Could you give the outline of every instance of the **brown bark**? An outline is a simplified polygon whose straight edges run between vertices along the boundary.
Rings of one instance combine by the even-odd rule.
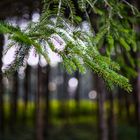
[[[78,70],[75,74],[76,79],[77,77],[78,83],[77,88],[75,94],[75,98],[76,106],[77,112],[79,110],[80,104],[80,74]]]
[[[130,106],[131,106],[130,97],[128,94],[129,93],[124,93],[125,95],[125,104],[126,114],[128,121],[129,123],[131,119]]]
[[[135,69],[138,73],[138,75],[133,81],[133,90],[134,88],[133,92],[135,101],[135,112],[137,124],[138,131],[137,132],[138,139],[140,139],[140,68],[138,63],[136,63],[136,65]],[[139,50],[136,52],[132,52],[133,57],[135,60],[139,60],[140,58],[140,52]],[[136,30],[137,36],[140,36],[140,25],[138,24],[134,24],[136,25],[133,25],[134,27],[135,32]],[[140,8],[140,1],[138,0],[131,0],[135,5],[139,10]]]
[[[50,113],[51,115],[50,108],[50,93],[48,85],[49,85],[50,72],[51,68],[50,65],[47,65],[45,68],[46,74],[45,72],[44,79],[44,84],[42,85],[44,85],[43,89],[44,87],[44,92],[45,104],[44,119],[44,135],[48,138],[49,137],[49,133],[50,121]]]
[[[31,68],[28,64],[25,71],[24,85],[24,93],[23,98],[24,104],[23,117],[23,122],[27,121],[26,120],[26,113],[28,112],[26,112],[28,108],[27,109],[28,105],[29,97],[30,90],[29,86],[30,87],[31,72]]]
[[[124,102],[124,97],[122,96],[124,96],[121,89],[119,89],[118,92],[118,110],[119,118],[121,118],[123,114],[123,110]]]
[[[140,68],[137,67],[136,69],[138,73],[138,76],[134,79],[133,80],[133,84],[132,82],[133,88],[134,101],[135,105],[135,114],[136,118],[134,119],[136,119],[137,127],[137,138],[140,139]],[[138,57],[135,57],[137,60],[139,56],[140,59],[140,55],[138,52],[136,56]]]
[[[37,80],[38,86],[36,98],[36,140],[44,140],[43,131],[44,133],[43,128],[43,116],[42,101],[42,80],[41,67],[42,66],[38,65],[38,82]]]
[[[2,54],[4,42],[4,36],[0,34],[0,132],[3,132],[4,128],[4,112],[3,97],[3,92],[4,94],[3,87],[3,81],[2,78],[3,80],[2,73],[2,69],[1,71],[2,65]]]
[[[105,90],[105,86],[103,81],[100,77],[96,77],[96,87],[97,95],[99,96],[97,96],[98,112],[98,122],[99,136],[99,140],[107,140],[108,138],[107,128],[106,119],[106,113],[104,104],[105,102],[105,94],[106,96]]]
[[[12,85],[12,90],[10,94],[11,94],[10,97],[10,105],[11,103],[10,108],[10,116],[9,121],[10,125],[9,123],[10,127],[10,130],[13,134],[15,132],[15,128],[17,119],[17,115],[18,101],[18,74],[16,71],[12,77],[11,77],[10,81]]]
[[[30,66],[28,65],[25,72],[25,80],[24,78],[25,82],[24,80],[25,84],[25,88],[24,99],[25,107],[25,111],[27,109],[28,99],[29,90],[29,86],[30,76],[29,78],[30,74]]]
[[[116,121],[114,109],[114,93],[110,92],[109,93],[109,115],[108,119],[109,125],[109,130],[108,128],[109,133],[108,131],[109,140],[116,140],[117,139],[116,134]]]
[[[135,116],[137,127],[137,138],[140,139],[140,71],[138,71],[139,75],[138,73],[138,77],[133,80],[133,93],[134,97],[135,111]]]

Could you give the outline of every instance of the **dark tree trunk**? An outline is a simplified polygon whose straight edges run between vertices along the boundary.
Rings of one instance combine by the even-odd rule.
[[[104,107],[105,103],[104,105],[105,101],[105,94],[106,96],[105,90],[105,86],[103,81],[100,77],[96,77],[96,89],[98,96],[97,96],[98,112],[98,122],[99,136],[99,140],[107,140],[108,135],[107,132],[106,116],[105,105]]]
[[[129,123],[131,119],[130,107],[131,105],[130,99],[130,95],[127,95],[129,94],[125,92],[124,94],[125,98],[125,104],[126,112],[126,116],[128,120]]]
[[[4,128],[4,113],[3,98],[3,92],[4,94],[3,88],[3,84],[2,69],[2,56],[4,41],[4,36],[0,34],[0,132],[3,132]]]
[[[25,71],[25,74],[24,85],[25,83],[24,87],[25,85],[24,91],[25,89],[24,93],[24,97],[25,111],[27,108],[28,102],[29,92],[29,88],[30,74],[30,67],[28,64],[27,67]]]
[[[122,118],[123,114],[124,102],[124,95],[122,89],[119,88],[118,91],[118,110],[119,118]]]
[[[45,105],[44,122],[44,129],[45,127],[44,131],[44,135],[48,138],[49,138],[49,134],[50,120],[50,112],[51,114],[50,109],[50,98],[49,83],[50,73],[51,69],[50,65],[47,65],[45,68],[46,74],[45,72],[44,78],[45,76],[44,81],[44,88],[45,90],[44,91]]]
[[[47,120],[49,120],[50,108],[50,98],[49,85],[50,71],[51,70],[50,65],[47,65],[46,70],[46,77],[45,81],[46,93],[45,92],[46,100],[46,107],[47,117],[48,115]]]
[[[136,119],[137,127],[137,139],[139,140],[140,138],[140,69],[137,65],[136,67],[136,71],[138,72],[138,76],[134,79],[133,80],[132,84],[133,88],[134,101],[135,105],[135,114],[136,118],[134,119]],[[138,52],[132,55],[136,56],[134,58],[138,60],[140,57],[140,52]]]
[[[63,125],[64,129],[68,129],[69,127],[69,117],[70,119],[69,112],[69,98],[68,85],[68,81],[69,77],[68,73],[64,70],[63,77],[64,81],[63,85],[63,89],[62,98],[61,106],[60,110],[62,107],[62,111],[64,112],[61,112],[62,118],[66,119],[65,120],[64,124]]]
[[[113,92],[109,92],[109,118],[108,116],[109,129],[107,130],[109,130],[108,134],[109,138],[109,140],[116,140],[117,139],[116,134],[116,121],[114,109],[114,93]]]
[[[12,99],[13,103],[12,102],[13,108],[13,115],[16,120],[17,115],[17,111],[18,99],[18,74],[16,71],[13,78],[13,84],[14,82],[13,87],[13,93],[12,97],[13,95]]]
[[[124,113],[124,109],[126,112],[126,114],[125,114],[127,118],[127,121],[130,122],[131,118],[130,108],[131,104],[130,95],[125,91],[121,89],[119,89],[118,98],[118,110],[119,118],[122,118]]]
[[[134,96],[135,108],[135,114],[136,118],[135,116],[137,127],[137,139],[139,140],[140,138],[140,70],[138,70],[138,77],[137,78],[133,80],[133,92]]]
[[[10,101],[11,99],[10,104],[11,102],[10,111],[10,128],[12,133],[15,132],[15,128],[17,119],[17,115],[18,101],[18,74],[16,71],[12,77],[11,76],[11,81],[10,81],[12,84],[12,91],[10,97],[11,95]]]
[[[31,66],[27,65],[25,72],[24,85],[24,93],[23,97],[24,103],[23,118],[23,122],[26,122],[26,115],[27,111],[28,107],[27,109],[28,105],[29,97],[30,90],[29,86],[30,87],[31,72]]]
[[[80,74],[78,70],[75,74],[76,79],[77,77],[78,83],[77,88],[75,94],[75,98],[76,106],[77,112],[79,110],[80,104]]]
[[[138,63],[136,63],[136,68],[135,68],[138,73],[138,75],[133,81],[133,89],[134,89],[133,91],[135,103],[135,111],[137,123],[137,129],[138,127],[137,131],[138,129],[137,133],[138,131],[137,135],[138,133],[137,137],[138,135],[138,140],[140,139],[140,68]],[[133,53],[132,51],[132,54],[135,60],[139,60],[140,58],[140,52],[138,48],[138,51]],[[136,32],[137,32],[137,36],[138,36],[140,36],[140,25],[138,24],[134,24],[136,25],[133,25]],[[139,10],[140,10],[140,1],[138,0],[131,0]],[[138,39],[139,41],[139,38],[137,37]]]
[[[38,79],[37,84],[38,82],[37,86],[38,86],[36,98],[36,140],[44,140],[43,131],[44,133],[43,126],[43,114],[42,103],[41,105],[42,101],[42,75],[41,71],[42,69],[40,65],[38,65]]]

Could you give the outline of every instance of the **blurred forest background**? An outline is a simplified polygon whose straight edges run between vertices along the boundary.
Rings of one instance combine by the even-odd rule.
[[[0,140],[98,140],[140,140],[140,69],[136,64],[135,69],[139,74],[131,80],[133,91],[131,95],[122,90],[117,88],[112,91],[107,90],[103,81],[99,78],[91,71],[87,70],[86,74],[81,75],[78,71],[72,75],[69,75],[64,69],[60,61],[57,61],[50,65],[44,63],[35,55],[28,63],[27,67],[7,78],[2,76],[2,68],[0,71]],[[42,4],[41,0],[0,0],[0,20],[5,20],[23,27],[28,21],[37,19],[42,8]],[[2,55],[6,45],[6,36],[0,34],[0,68],[10,59],[10,56],[4,59]],[[129,1],[134,4],[139,10],[140,6],[140,1],[138,0]],[[138,60],[140,56],[140,52],[138,51],[132,54],[134,58]],[[140,25],[135,25],[135,26],[139,35]],[[52,59],[57,59],[57,57],[52,57]],[[126,59],[126,63],[130,64]]]

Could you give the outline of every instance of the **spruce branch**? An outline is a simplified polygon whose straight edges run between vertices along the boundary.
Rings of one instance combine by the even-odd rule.
[[[24,62],[26,61],[31,48],[34,47],[38,54],[44,57],[48,63],[50,63],[50,59],[48,55],[47,48],[50,48],[53,52],[57,54],[63,59],[63,63],[67,71],[71,73],[77,70],[83,73],[86,71],[85,68],[88,67],[92,69],[96,73],[104,79],[110,86],[115,85],[119,86],[129,92],[131,92],[131,86],[128,79],[124,77],[119,73],[120,67],[116,62],[112,61],[112,52],[117,48],[115,48],[119,43],[119,48],[121,51],[123,47],[127,53],[132,49],[136,50],[136,45],[135,38],[136,35],[130,25],[130,21],[126,12],[121,12],[127,7],[131,8],[133,14],[135,15],[139,13],[136,8],[129,4],[124,0],[122,0],[123,2],[117,0],[113,0],[109,1],[105,0],[101,1],[97,0],[78,0],[77,3],[80,10],[84,13],[86,17],[85,19],[88,24],[90,31],[86,31],[82,29],[81,24],[83,17],[78,16],[76,12],[76,8],[72,0],[44,0],[44,6],[39,21],[35,23],[30,21],[26,30],[22,30],[18,27],[14,27],[8,23],[0,22],[0,33],[8,35],[10,41],[15,42],[8,46],[14,46],[15,44],[19,46],[15,55],[15,59],[10,66],[6,67],[9,73],[11,68],[14,71],[18,69],[22,66],[24,66]],[[92,12],[98,16],[99,31],[95,34],[89,14]],[[102,41],[107,47],[105,51],[107,55],[99,53],[99,47]],[[66,8],[68,8],[70,12],[66,16]],[[128,55],[129,59],[131,57]],[[133,65],[133,62],[130,63]]]

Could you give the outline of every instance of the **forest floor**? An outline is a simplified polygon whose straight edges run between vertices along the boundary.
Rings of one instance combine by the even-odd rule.
[[[49,120],[49,126],[44,126],[44,131],[49,135],[45,136],[44,140],[97,140],[98,136],[97,122],[98,118],[97,113],[97,109],[96,102],[93,102],[84,100],[80,102],[80,106],[76,109],[76,104],[72,100],[67,104],[59,104],[61,103],[55,100],[54,100],[52,101],[51,102],[51,106]],[[10,126],[10,121],[12,121],[10,115],[10,106],[7,102],[5,105],[5,129],[4,133],[0,135],[0,140],[34,140],[35,138],[36,129],[35,120],[35,106],[32,102],[28,103],[28,108],[25,112],[23,104],[21,101],[18,104],[17,118],[16,118],[14,126]],[[120,116],[115,112],[116,118],[117,118],[116,122],[117,136],[118,140],[137,140],[136,122],[133,120],[128,122],[128,119],[124,109],[123,111],[124,113]],[[117,102],[115,105],[115,111],[118,111],[117,110]],[[106,103],[106,111],[108,108],[108,103]],[[26,116],[26,120],[25,118],[23,122],[23,116]],[[132,117],[133,115],[133,108],[132,110]]]

